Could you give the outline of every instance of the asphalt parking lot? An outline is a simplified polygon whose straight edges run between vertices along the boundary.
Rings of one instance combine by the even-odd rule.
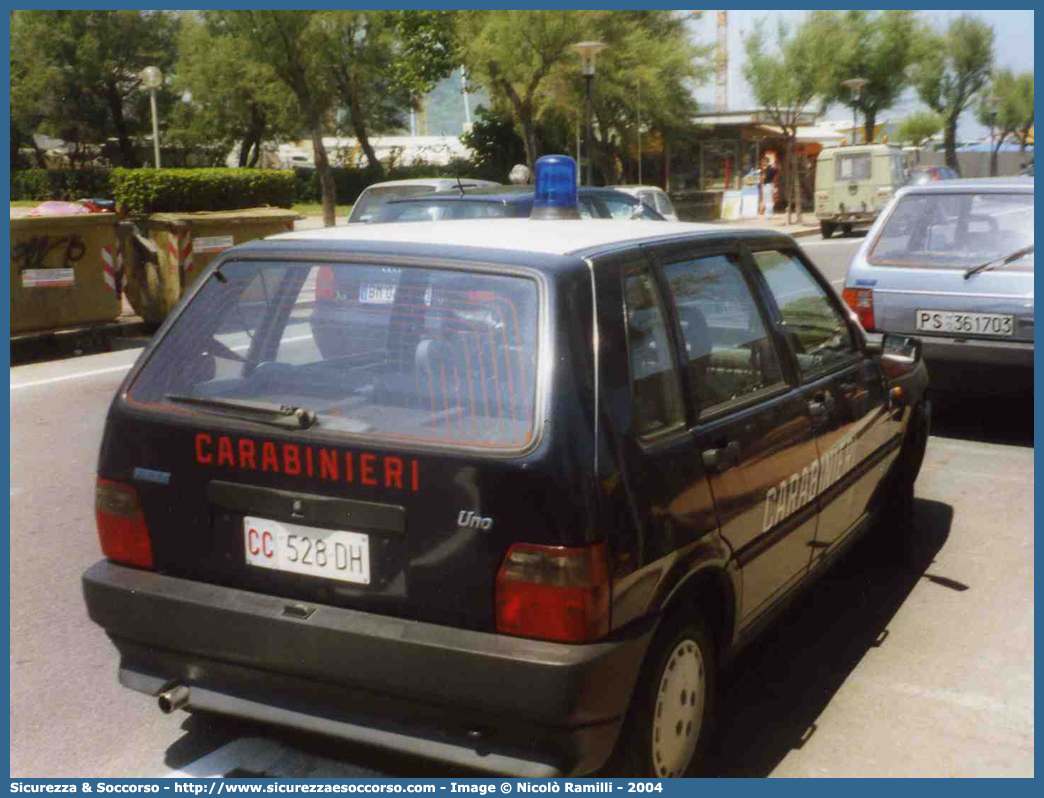
[[[938,409],[917,491],[911,546],[883,551],[869,538],[803,597],[719,680],[717,733],[708,755],[709,774],[721,776],[1030,776],[1034,775],[1033,410],[1031,402],[959,402]],[[116,650],[86,617],[79,588],[79,574],[99,558],[91,511],[96,457],[107,405],[136,354],[135,349],[18,366],[11,369],[11,676],[11,775],[44,777],[77,774],[158,776],[191,771],[217,751],[229,773],[253,759],[283,776],[317,772],[340,775],[445,776],[462,773],[429,763],[239,721],[181,714],[162,716],[151,701],[116,684]]]

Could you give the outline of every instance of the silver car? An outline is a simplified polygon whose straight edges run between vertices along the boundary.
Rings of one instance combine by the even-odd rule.
[[[1031,178],[952,180],[903,188],[873,225],[848,271],[842,295],[867,331],[916,335],[922,339],[924,357],[929,366],[933,390],[971,394],[1032,394],[1034,311],[1034,184]]]
[[[359,223],[367,223],[373,220],[379,211],[387,202],[405,197],[458,188],[485,187],[495,187],[501,185],[493,181],[471,178],[456,178],[436,177],[395,180],[375,183],[364,189],[356,200],[347,221],[348,224]]]

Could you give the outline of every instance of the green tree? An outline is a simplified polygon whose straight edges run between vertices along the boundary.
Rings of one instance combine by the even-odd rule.
[[[238,145],[239,167],[256,166],[259,162],[263,143],[288,138],[297,131],[298,119],[295,98],[284,83],[279,80],[271,66],[245,57],[241,44],[232,37],[215,35],[192,14],[183,17],[173,87],[179,93],[189,92],[189,99],[175,108],[169,140],[190,149],[208,148],[220,152],[220,161],[233,146]]]
[[[797,173],[796,144],[797,129],[810,110],[821,111],[823,107],[822,98],[827,92],[823,82],[830,78],[829,64],[834,55],[835,43],[824,32],[822,25],[810,16],[794,29],[782,22],[778,24],[775,49],[770,49],[765,29],[765,20],[758,21],[750,35],[745,38],[744,45],[747,59],[742,70],[757,103],[782,130],[787,154],[787,162],[784,172],[788,194],[787,211],[788,224],[792,219],[792,211],[797,208],[797,220],[801,221],[803,200]]]
[[[395,12],[380,11],[341,10],[320,12],[317,21],[321,34],[318,40],[319,52],[336,90],[336,99],[344,112],[347,125],[366,155],[370,168],[379,175],[384,171],[369,139],[370,133],[402,127],[404,111],[412,105],[413,87],[407,87],[397,78],[398,70],[397,56],[398,46]]]
[[[530,168],[541,153],[541,136],[552,136],[559,147],[571,139],[569,132],[584,123],[585,93],[580,60],[569,46],[584,40],[598,40],[611,47],[598,56],[592,107],[597,129],[593,150],[594,160],[605,179],[615,180],[617,159],[624,141],[633,140],[636,123],[636,87],[640,83],[644,99],[642,117],[644,124],[666,131],[688,128],[696,109],[691,89],[708,74],[706,60],[710,49],[691,45],[682,19],[667,11],[542,10],[538,11],[459,12],[458,41],[472,79],[488,88],[494,107],[510,113],[520,131]]]
[[[76,143],[105,141],[111,134],[118,139],[122,164],[129,166],[140,165],[133,144],[134,135],[149,129],[148,103],[134,100],[141,92],[141,70],[151,64],[168,73],[174,61],[179,18],[176,12],[125,10],[23,10],[11,15],[11,58],[12,66],[11,113],[27,132],[46,131]],[[166,107],[173,101],[169,91],[160,91],[160,100]]]
[[[1033,72],[1016,75],[1011,69],[1003,69],[994,74],[988,89],[982,93],[977,110],[978,121],[991,129],[990,175],[997,176],[998,151],[1009,136],[1021,142],[1021,150],[1025,150],[1028,134],[1034,123],[1033,90]]]
[[[537,140],[537,122],[543,84],[554,71],[577,59],[568,46],[583,40],[593,27],[590,23],[595,12],[580,10],[551,11],[547,10],[469,10],[459,12],[458,36],[465,65],[477,81],[486,86],[492,96],[510,111],[520,130],[526,152],[527,163],[531,169],[540,153]]]
[[[403,113],[415,105],[415,100],[431,90],[435,82],[449,74],[458,64],[455,49],[452,11],[430,11],[342,10],[318,12],[314,26],[317,33],[316,45],[320,59],[325,63],[348,129],[359,143],[374,171],[379,174],[384,171],[369,140],[370,134],[400,128],[404,125]]]
[[[863,10],[823,10],[811,12],[809,24],[815,27],[833,43],[834,58],[827,63],[830,76],[825,79],[823,101],[828,104],[840,103],[856,109],[863,118],[865,142],[873,142],[877,115],[895,105],[910,82],[907,71],[916,58],[922,29],[916,11],[902,10],[871,11]],[[855,100],[851,91],[841,84],[849,78],[862,78],[867,81]]]
[[[959,171],[956,153],[956,132],[960,116],[975,100],[979,92],[988,84],[994,62],[994,30],[990,25],[970,15],[964,14],[951,21],[945,33],[929,33],[923,38],[917,60],[911,70],[911,78],[921,100],[942,117],[944,125],[944,142],[947,166]]]
[[[390,11],[397,42],[395,69],[392,78],[397,85],[411,92],[416,96],[430,92],[435,83],[449,75],[461,65],[462,55],[457,38],[457,12],[452,10],[431,10],[412,9]]]
[[[898,127],[897,136],[900,142],[908,142],[917,149],[917,162],[920,163],[920,148],[943,128],[943,123],[938,114],[930,111],[918,111],[908,116]]]
[[[691,134],[698,105],[694,97],[694,89],[708,78],[712,69],[710,61],[713,45],[697,46],[690,42],[684,18],[663,10],[599,11],[597,37],[611,47],[599,56],[593,110],[596,121],[594,153],[605,182],[618,183],[622,177],[617,171],[617,163],[628,171],[624,161],[631,161],[629,151],[636,148],[636,132],[639,121],[638,95],[641,94],[640,120],[644,127],[658,131],[667,139],[682,139]],[[580,89],[582,82],[579,59],[575,58],[569,66],[568,78],[573,90],[566,107],[582,108]]]
[[[489,109],[480,105],[476,111],[476,119],[471,130],[461,136],[462,142],[474,152],[474,161],[483,171],[495,176],[491,179],[503,181],[514,165],[526,160],[525,146],[517,133],[509,113]]]
[[[319,180],[325,226],[333,226],[335,221],[336,188],[330,168],[329,158],[323,142],[324,121],[333,104],[335,89],[332,73],[322,57],[324,32],[321,28],[321,12],[310,10],[222,10],[204,12],[204,17],[213,32],[233,38],[240,43],[245,57],[270,67],[278,78],[294,94],[303,123],[312,140],[314,159]]]

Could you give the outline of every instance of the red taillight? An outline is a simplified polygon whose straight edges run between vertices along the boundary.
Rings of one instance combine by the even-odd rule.
[[[496,622],[498,631],[507,634],[557,641],[586,642],[598,639],[608,633],[610,616],[610,590],[606,546],[604,542],[589,547],[571,548],[518,543],[511,546],[502,564],[496,580]]]
[[[95,498],[95,511],[99,537],[103,554],[111,560],[146,568],[153,568],[153,559],[149,534],[136,492],[132,486],[104,479],[98,477]]]
[[[874,331],[874,323],[873,290],[866,288],[845,288],[842,295],[845,302],[856,314],[865,331]]]
[[[335,298],[335,285],[334,272],[332,267],[320,267],[317,272],[316,279],[316,298],[331,300]]]

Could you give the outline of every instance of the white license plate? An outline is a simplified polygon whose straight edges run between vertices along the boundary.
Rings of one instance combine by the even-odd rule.
[[[916,310],[916,327],[918,331],[973,335],[1014,336],[1014,320],[1012,314],[1003,314]]]
[[[392,284],[361,284],[359,291],[359,300],[361,303],[374,304],[391,304],[394,300],[396,289],[396,285]]]
[[[397,286],[394,284],[361,284],[359,290],[359,302],[366,304],[390,304],[394,302]],[[424,302],[426,306],[430,306],[432,297],[432,287],[429,285],[425,291]]]
[[[371,578],[368,536],[361,533],[321,529],[254,517],[245,517],[243,526],[246,562],[252,566],[359,584],[369,584]]]

